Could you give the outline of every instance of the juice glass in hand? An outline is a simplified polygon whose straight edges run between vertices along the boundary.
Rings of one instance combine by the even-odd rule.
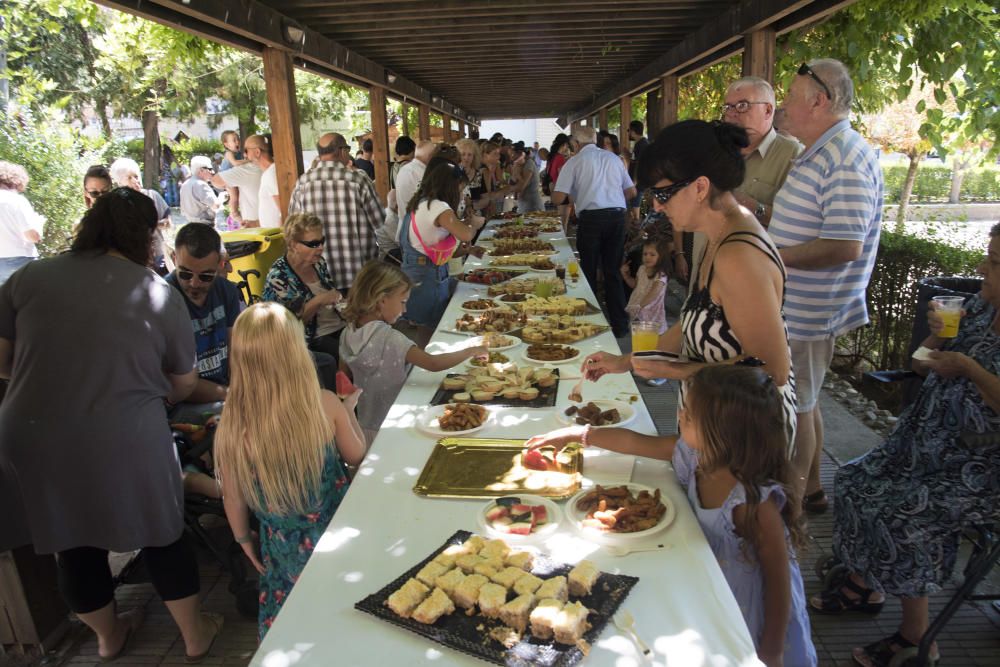
[[[937,305],[935,311],[940,315],[943,324],[942,328],[937,335],[940,338],[952,338],[956,337],[958,333],[962,307],[964,301],[964,297],[956,296],[937,296],[932,299]]]
[[[652,322],[640,321],[636,321],[631,324],[632,352],[652,351],[657,349],[659,337],[659,324]]]

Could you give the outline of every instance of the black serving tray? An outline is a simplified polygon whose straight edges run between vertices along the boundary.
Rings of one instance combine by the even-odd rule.
[[[559,384],[559,369],[552,369],[557,381],[552,386],[543,388],[533,384],[540,392],[535,399],[528,401],[517,399],[508,399],[498,395],[487,401],[479,401],[473,400],[469,402],[484,405],[490,405],[510,407],[541,408],[554,407],[556,403]],[[440,405],[454,402],[452,397],[457,393],[462,393],[463,390],[446,390],[440,385],[431,400],[431,405]],[[446,377],[454,377],[464,374],[458,373],[450,373]]]
[[[357,609],[455,650],[494,664],[512,667],[566,667],[577,664],[585,656],[580,648],[532,637],[529,630],[516,645],[508,649],[498,641],[489,637],[489,629],[503,625],[499,620],[488,619],[478,614],[468,616],[460,609],[440,619],[433,625],[425,625],[413,620],[400,617],[385,605],[387,598],[448,546],[462,543],[474,533],[460,529],[429,556],[383,588],[355,604]],[[588,621],[592,626],[584,635],[584,640],[593,645],[639,578],[626,575],[614,575],[602,572],[590,595],[580,598],[571,597],[571,601],[579,601],[590,610]],[[532,573],[542,578],[565,575],[573,568],[569,565],[555,562],[539,554],[535,559]]]

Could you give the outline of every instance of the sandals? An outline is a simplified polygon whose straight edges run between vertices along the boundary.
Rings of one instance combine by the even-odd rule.
[[[878,614],[884,606],[884,601],[873,602],[869,599],[876,594],[874,590],[857,585],[848,574],[842,580],[834,582],[831,586],[810,600],[810,607],[816,612],[833,615],[840,614],[846,611],[856,611],[871,614]],[[853,599],[845,595],[844,588],[858,595],[858,599]]]
[[[208,647],[201,653],[197,655],[185,655],[184,660],[184,664],[197,664],[202,662],[211,652],[215,642],[220,635],[224,624],[224,618],[222,614],[207,612],[202,612],[205,617],[214,627],[214,632]]]
[[[811,494],[804,496],[802,504],[804,510],[809,513],[816,514],[821,514],[826,512],[829,508],[829,501],[825,493],[824,489],[820,488],[819,490]]]
[[[106,663],[116,661],[126,653],[135,634],[138,629],[144,621],[144,608],[136,608],[123,613],[120,618],[128,623],[125,637],[120,647],[112,654],[105,656],[99,656],[100,663]]]
[[[903,637],[900,633],[896,633],[860,648],[853,649],[852,656],[855,663],[864,667],[888,667],[897,653],[909,649],[916,649],[917,645]],[[935,665],[940,660],[940,655],[927,657],[931,666]]]

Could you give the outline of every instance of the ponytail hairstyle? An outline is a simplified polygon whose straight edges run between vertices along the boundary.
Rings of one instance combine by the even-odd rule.
[[[696,425],[703,441],[699,454],[699,467],[709,472],[726,467],[744,488],[746,496],[746,511],[742,521],[736,524],[736,529],[745,541],[745,554],[750,560],[758,548],[757,511],[762,500],[760,490],[762,486],[777,483],[783,488],[786,499],[781,515],[789,532],[793,546],[800,548],[805,545],[805,536],[800,524],[801,506],[792,481],[793,476],[788,456],[788,446],[782,400],[774,380],[760,368],[727,364],[705,366],[687,381],[685,396],[685,410]]]
[[[638,169],[640,187],[644,189],[654,186],[659,180],[668,179],[675,183],[704,176],[711,182],[710,201],[712,206],[722,193],[729,192],[740,186],[745,178],[745,163],[741,150],[750,144],[746,130],[736,125],[720,121],[685,120],[669,126],[660,132],[655,141],[649,145],[643,153]]]
[[[379,260],[371,260],[365,264],[363,268],[356,276],[351,287],[344,316],[347,321],[357,326],[361,319],[376,312],[382,299],[402,288],[412,289],[413,281],[395,264]]]

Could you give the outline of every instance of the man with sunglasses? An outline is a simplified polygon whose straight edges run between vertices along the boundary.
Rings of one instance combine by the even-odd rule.
[[[181,228],[176,235],[174,257],[176,269],[165,279],[183,294],[189,313],[196,343],[197,365],[199,380],[195,389],[186,401],[191,416],[200,420],[201,412],[225,400],[229,379],[228,355],[231,329],[242,307],[237,287],[222,276],[224,261],[221,251],[222,245],[221,238],[213,226],[189,223]],[[172,414],[171,419],[182,421],[180,414]]]
[[[300,176],[291,196],[288,214],[309,213],[316,215],[323,221],[326,240],[324,255],[336,288],[346,294],[356,275],[367,261],[378,256],[376,230],[384,224],[385,213],[372,182],[363,171],[347,169],[351,157],[349,145],[344,137],[337,133],[328,133],[321,136],[316,145],[319,161],[316,166]],[[378,169],[385,169],[387,165],[379,164]]]
[[[775,195],[783,184],[794,160],[803,149],[795,139],[778,134],[773,125],[776,108],[774,91],[770,83],[761,78],[750,76],[733,81],[727,89],[722,108],[722,120],[746,129],[750,144],[741,150],[745,164],[745,175],[742,185],[732,192],[739,203],[753,213],[764,228],[769,224]],[[703,234],[695,233],[689,274],[696,277],[707,244]],[[687,274],[687,262],[682,252],[675,259],[680,274]]]
[[[882,172],[875,152],[850,125],[849,117],[854,87],[846,67],[837,60],[823,59],[801,65],[790,85],[783,103],[785,129],[804,144],[804,152],[797,158],[775,198],[769,231],[788,270],[784,308],[796,380],[797,426],[793,466],[799,493],[803,493],[806,511],[821,512],[829,505],[819,479],[819,456],[823,443],[823,421],[816,401],[831,360],[836,337],[868,323],[865,295],[879,243],[883,194]]]

